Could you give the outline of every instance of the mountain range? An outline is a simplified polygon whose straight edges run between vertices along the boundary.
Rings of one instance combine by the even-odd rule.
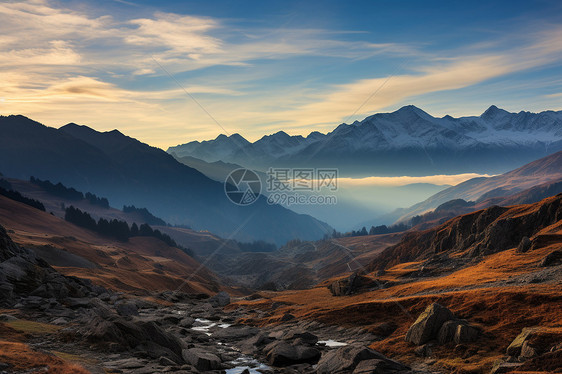
[[[220,161],[239,164],[262,170],[272,167],[338,167],[342,175],[353,176],[390,175],[427,175],[443,173],[500,173],[562,149],[562,111],[527,112],[511,113],[492,105],[482,115],[454,118],[448,115],[441,118],[435,117],[410,104],[392,113],[378,113],[351,124],[342,124],[326,134],[314,131],[307,136],[291,136],[282,131],[266,136],[252,143],[238,134],[227,136],[223,134],[211,141],[194,141],[169,148],[168,152],[180,157],[190,156],[209,162]]]
[[[433,195],[427,199],[408,208],[398,210],[387,216],[389,220],[397,218],[398,222],[407,221],[416,215],[424,214],[437,208],[446,209],[445,204],[455,205],[448,203],[461,199],[465,202],[473,202],[470,206],[470,211],[484,208],[495,204],[504,206],[514,204],[531,203],[556,194],[562,180],[562,150],[503,174],[491,177],[483,177],[473,178],[454,186],[448,188]],[[457,210],[455,215],[461,213]]]
[[[48,127],[23,116],[1,116],[0,121],[0,172],[9,177],[27,179],[31,176],[62,183],[68,186],[109,198],[113,206],[133,205],[145,207],[171,224],[186,225],[198,230],[209,230],[216,234],[244,241],[265,240],[279,245],[295,238],[311,240],[320,238],[331,229],[328,225],[307,215],[299,214],[277,205],[269,205],[262,196],[253,205],[237,206],[227,199],[223,184],[212,180],[196,170],[178,162],[172,156],[161,150],[124,135],[118,131],[98,132],[88,127],[71,123],[58,129]]]

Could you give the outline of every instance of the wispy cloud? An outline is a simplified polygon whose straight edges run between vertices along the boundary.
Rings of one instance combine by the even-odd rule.
[[[188,92],[199,95],[198,100],[231,132],[239,132],[253,139],[282,127],[292,133],[328,129],[349,116],[379,87],[385,86],[357,113],[357,117],[395,106],[407,100],[430,93],[459,89],[516,72],[543,66],[560,59],[562,51],[562,27],[554,26],[520,39],[518,46],[498,50],[498,42],[477,43],[462,50],[435,52],[414,44],[396,43],[363,34],[361,38],[347,38],[354,32],[313,28],[265,27],[261,24],[252,28],[232,27],[226,19],[161,12],[150,14],[135,12],[142,7],[126,7],[128,13],[117,16],[94,14],[84,10],[68,9],[48,0],[0,3],[0,114],[21,113],[52,125],[61,125],[70,121],[86,123],[102,130],[118,127],[143,141],[163,147],[185,140],[213,137],[220,131],[209,119],[155,63],[155,58],[179,79]],[[292,73],[301,69],[303,61],[342,62],[349,63],[366,60],[377,62],[387,58],[410,62],[388,81],[384,74],[363,75],[343,74],[335,81],[326,76],[308,81],[295,79]],[[131,6],[135,2],[117,1]]]
[[[338,183],[344,187],[350,187],[383,186],[402,186],[417,183],[427,183],[437,185],[456,185],[470,179],[478,177],[490,177],[494,175],[470,173],[463,173],[465,174],[445,175],[437,175],[417,177],[408,176],[392,177],[377,177],[355,178],[338,178]]]

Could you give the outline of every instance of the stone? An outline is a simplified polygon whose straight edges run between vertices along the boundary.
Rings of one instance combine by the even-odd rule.
[[[227,292],[223,291],[221,291],[214,296],[209,299],[210,303],[215,306],[222,307],[229,305],[231,300],[230,301],[230,296]]]
[[[526,360],[535,357],[539,355],[537,351],[534,347],[533,348],[528,340],[523,343],[519,357],[520,360]]]
[[[281,318],[280,321],[282,322],[286,322],[295,319],[295,316],[289,313],[285,313]]]
[[[528,236],[524,236],[518,246],[516,250],[517,253],[524,253],[528,251],[531,247],[531,241]]]
[[[432,352],[431,348],[429,344],[425,344],[416,348],[414,351],[415,355],[421,357],[430,357],[432,353]]]
[[[187,317],[185,318],[184,318],[177,324],[182,327],[188,328],[192,327],[195,321],[195,319],[191,317]]]
[[[188,349],[184,349],[182,352],[182,356],[184,360],[194,366],[197,370],[202,371],[218,370],[221,369],[221,362],[218,356],[205,350],[201,348],[192,348]]]
[[[321,353],[317,349],[306,346],[294,346],[285,341],[278,341],[270,344],[264,348],[268,362],[271,366],[283,367],[301,363],[309,363],[314,364],[320,359]]]
[[[455,320],[449,320],[444,323],[439,330],[437,337],[439,344],[446,344],[451,342],[454,340],[457,329],[459,322]]]
[[[388,368],[395,368],[398,370],[408,370],[407,367],[395,361],[389,359],[382,355],[381,353],[360,345],[352,345],[330,350],[323,355],[317,365],[317,374],[347,373],[351,373],[358,367],[360,362],[368,360],[378,360],[385,361],[387,369],[384,370],[391,370]],[[370,364],[376,364],[380,366],[378,363],[373,362]],[[362,364],[366,366],[369,364]]]
[[[393,373],[403,371],[408,369],[400,364],[390,360],[371,359],[369,360],[364,360],[359,362],[352,374],[362,374],[385,373]]]
[[[0,314],[0,322],[9,322],[14,321],[19,319],[11,315],[7,314]]]
[[[315,335],[308,332],[303,332],[292,330],[294,331],[290,331],[284,335],[283,335],[282,339],[287,340],[294,340],[299,339],[299,341],[303,343],[303,344],[314,345],[318,342],[318,337]]]
[[[453,315],[451,311],[437,303],[433,303],[426,308],[426,309],[410,327],[407,332],[405,340],[420,346],[433,339],[437,338],[438,333],[443,324],[449,320],[453,319]]]
[[[256,335],[259,331],[258,329],[253,327],[247,326],[232,326],[227,328],[221,329],[217,331],[213,334],[213,337],[220,340],[238,340],[250,337],[251,336]]]
[[[331,283],[328,287],[333,296],[341,296],[350,295],[359,291],[367,288],[376,286],[375,282],[369,278],[361,275],[354,271],[349,277],[336,280]]]
[[[477,340],[480,334],[480,329],[477,328],[466,323],[458,323],[454,337],[454,342],[457,344],[468,343],[473,342]]]
[[[118,314],[125,317],[134,316],[138,316],[139,314],[137,305],[133,302],[129,301],[119,301],[115,303],[115,308]]]
[[[562,262],[562,251],[560,250],[556,250],[550,253],[542,259],[539,265],[541,267],[546,267],[555,265]]]
[[[525,342],[536,330],[535,328],[524,328],[520,334],[513,340],[506,350],[507,355],[517,357],[520,355],[522,347]]]

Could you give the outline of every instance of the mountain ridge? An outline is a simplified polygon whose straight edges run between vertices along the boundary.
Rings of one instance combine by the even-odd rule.
[[[235,163],[263,170],[271,166],[298,167],[338,167],[345,175],[397,175],[397,170],[415,175],[438,173],[483,172],[504,172],[517,166],[562,149],[562,111],[545,111],[538,113],[525,112],[511,113],[492,105],[479,116],[470,116],[455,118],[447,115],[438,119],[411,104],[389,113],[377,113],[350,124],[342,123],[326,134],[312,132],[306,137],[300,135],[290,136],[283,132],[267,135],[254,142],[220,142],[222,146],[220,152],[214,152],[219,142],[219,138],[201,142],[196,141],[168,148],[169,153],[174,153],[179,157],[190,156],[209,162],[219,161]],[[284,144],[283,150],[276,147],[276,143]]]

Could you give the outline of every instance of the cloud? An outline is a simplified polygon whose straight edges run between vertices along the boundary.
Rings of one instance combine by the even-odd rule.
[[[417,183],[427,183],[437,185],[456,185],[470,179],[480,177],[490,177],[494,175],[470,173],[463,173],[465,174],[447,175],[437,175],[417,177],[408,176],[390,177],[377,177],[355,178],[338,178],[338,183],[343,187],[387,186],[402,186]]]

